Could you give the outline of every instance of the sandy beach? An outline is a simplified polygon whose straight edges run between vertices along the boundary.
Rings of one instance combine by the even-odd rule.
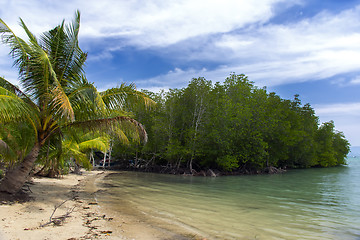
[[[201,239],[193,235],[176,233],[178,231],[169,231],[163,228],[152,225],[135,216],[123,215],[109,211],[105,206],[101,206],[96,200],[96,194],[101,194],[101,190],[97,189],[96,182],[106,176],[110,172],[98,171],[93,171],[89,172],[83,171],[81,175],[71,174],[63,176],[60,178],[33,178],[29,185],[31,201],[22,203],[14,202],[16,203],[0,202],[0,240],[50,240],[54,239],[59,240],[102,239],[134,239],[141,240],[164,239]]]
[[[3,201],[0,206],[0,240],[28,239],[30,240],[49,239],[110,239],[112,232],[108,223],[114,219],[101,213],[98,205],[94,198],[95,191],[94,180],[106,174],[104,172],[94,171],[92,172],[85,172],[81,175],[70,174],[59,178],[33,178],[29,187],[32,200],[24,203],[17,203],[9,204]],[[120,237],[117,239],[124,239]]]

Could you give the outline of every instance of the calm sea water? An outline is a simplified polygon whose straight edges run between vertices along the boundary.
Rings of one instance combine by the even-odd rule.
[[[107,190],[99,198],[100,203],[105,204],[114,211],[120,211],[125,214],[146,216],[149,222],[156,225],[158,221],[164,221],[170,226],[175,226],[196,232],[210,239],[354,239],[360,239],[360,158],[348,158],[348,166],[324,169],[293,170],[284,174],[272,175],[232,176],[214,178],[206,177],[190,177],[156,174],[125,172],[109,176],[100,184]]]

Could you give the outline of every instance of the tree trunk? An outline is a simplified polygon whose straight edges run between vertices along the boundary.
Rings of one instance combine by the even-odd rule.
[[[93,149],[91,149],[89,160],[91,163],[92,161],[92,166],[94,169],[95,165],[95,161],[94,156]]]
[[[191,175],[193,173],[193,169],[192,165],[193,161],[193,156],[191,156],[191,158],[189,162],[189,168]]]
[[[106,160],[106,158],[107,154],[105,149],[104,154],[103,163],[102,167],[105,168]]]
[[[108,162],[108,167],[110,168],[111,157],[112,151],[112,143],[110,143],[110,146],[108,156],[109,161]]]
[[[0,192],[6,192],[12,194],[17,193],[22,187],[26,181],[34,165],[35,160],[36,161],[41,147],[39,143],[36,143],[35,145],[30,152],[24,159],[19,166],[11,170],[7,171],[5,176],[0,183]]]

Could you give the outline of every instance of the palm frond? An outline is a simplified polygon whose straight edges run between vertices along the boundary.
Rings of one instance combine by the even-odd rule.
[[[122,144],[129,145],[130,143],[129,138],[128,138],[123,130],[119,128],[115,128],[117,129],[114,129],[113,133],[114,131],[114,133]]]
[[[10,53],[15,60],[14,65],[20,66],[20,72],[24,70],[23,68],[27,64],[23,64],[28,60],[28,54],[30,47],[24,40],[16,36],[14,33],[6,24],[1,18],[0,21],[0,31],[2,42],[10,47]]]
[[[130,94],[127,100],[127,103],[133,104],[137,104],[137,105],[141,104],[145,106],[147,108],[151,108],[156,106],[156,102],[152,99],[146,94],[140,91],[137,91],[137,90]]]
[[[88,158],[85,153],[81,152],[79,148],[79,145],[75,142],[70,140],[63,142],[63,151],[62,149],[63,154],[62,157],[66,159],[74,159],[78,164],[82,164],[84,168],[90,169],[91,167],[91,163],[90,163]]]
[[[96,138],[84,141],[80,143],[79,144],[79,150],[83,152],[88,150],[95,149],[99,150],[100,151],[105,152],[109,149],[110,145],[109,141],[110,142],[109,138],[102,137],[98,137]]]
[[[31,106],[29,107],[31,107],[38,110],[38,108],[36,104],[23,92],[16,86],[12,84],[8,81],[1,77],[0,78],[0,86],[9,91],[13,93],[20,98],[25,102]]]
[[[64,66],[62,74],[60,75],[60,79],[66,78],[66,79],[73,75],[78,75],[82,70],[83,72],[82,67],[86,59],[86,54],[81,51],[78,44],[78,37],[80,26],[80,12],[76,10],[75,17],[73,23],[65,27],[65,30],[68,41],[67,40],[66,49],[67,57]]]
[[[20,72],[20,78],[22,81],[25,91],[34,99],[38,99],[39,103],[42,107],[51,108],[49,109],[55,108],[55,113],[62,117],[66,117],[71,120],[74,120],[74,113],[69,101],[59,81],[52,63],[57,61],[57,58],[53,61],[46,51],[43,48],[27,27],[25,23],[20,19],[20,24],[28,36],[30,44],[27,44],[22,40],[16,37],[8,27],[4,24],[4,33],[8,33],[2,37],[8,42],[10,41],[13,48],[13,51],[21,55],[15,62],[19,66]]]
[[[42,46],[49,54],[52,61],[54,71],[55,71],[59,82],[64,89],[81,75],[84,73],[83,67],[87,58],[87,54],[82,51],[79,46],[78,39],[80,24],[80,14],[78,10],[75,15],[75,19],[72,23],[67,25],[63,22],[59,25],[53,29],[49,31],[44,33],[40,38]]]
[[[17,157],[17,155],[10,147],[6,142],[1,139],[0,140],[0,156],[7,162],[15,162]]]
[[[118,117],[97,119],[84,121],[79,121],[71,123],[66,126],[67,128],[74,127],[74,128],[87,129],[91,131],[104,131],[108,133],[115,132],[116,129],[120,129],[126,133],[131,135],[135,140],[140,140],[145,143],[147,142],[148,138],[145,129],[142,124],[131,118],[124,116],[116,116]]]
[[[0,154],[10,163],[14,163],[17,161],[21,161],[31,149],[35,140],[35,135],[31,133],[33,131],[32,127],[28,123],[22,122],[16,123],[11,123],[0,125]]]
[[[34,111],[32,111],[24,101],[13,93],[2,87],[0,87],[0,122],[7,123],[5,122],[22,121],[27,120],[29,117],[32,118],[34,117]]]
[[[127,85],[123,82],[120,86],[113,88],[107,90],[100,93],[101,96],[108,109],[114,110],[119,109],[125,110],[131,108],[131,106],[139,104],[143,104],[147,107],[155,106],[153,105],[157,104],[150,98],[145,94],[141,92],[136,90],[136,87],[134,83]]]
[[[34,50],[32,55],[32,59],[34,63],[35,67],[32,72],[37,77],[33,77],[29,86],[37,90],[40,98],[44,98],[43,103],[45,105],[49,104],[49,108],[55,112],[55,115],[59,115],[61,119],[62,118],[66,118],[72,121],[74,120],[74,112],[71,105],[66,93],[58,80],[57,76],[50,59],[48,55],[43,48],[42,48],[34,42]]]
[[[54,110],[56,110],[55,115],[56,115],[60,114],[60,118],[67,118],[74,122],[75,118],[74,111],[72,107],[72,106],[68,97],[63,89],[59,83],[56,87],[51,90],[53,97],[51,104],[52,104]]]
[[[20,19],[20,24],[26,33],[29,39],[29,45],[22,40],[24,42],[23,46],[27,46],[24,49],[26,57],[27,58],[15,59],[15,65],[17,65],[19,69],[19,77],[22,84],[26,93],[33,99],[37,99],[39,101],[39,105],[46,105],[48,101],[49,96],[49,89],[52,79],[56,78],[56,75],[51,67],[51,63],[47,54],[44,50],[39,44],[36,38],[30,31],[27,27],[25,23]]]
[[[20,26],[23,28],[27,35],[29,39],[31,44],[33,44],[37,45],[38,41],[37,43],[37,39],[36,36],[32,33],[31,32],[21,18],[20,19]]]
[[[77,121],[78,120],[85,120],[103,117],[107,115],[107,111],[106,106],[96,88],[93,84],[88,82],[86,78],[83,75],[80,80],[72,83],[71,90],[68,95],[71,102],[73,106]]]

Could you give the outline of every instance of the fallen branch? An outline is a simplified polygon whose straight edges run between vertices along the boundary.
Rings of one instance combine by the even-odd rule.
[[[65,200],[60,204],[56,206],[55,206],[54,210],[51,215],[49,221],[45,223],[40,225],[40,227],[44,227],[52,223],[59,226],[60,225],[64,222],[66,218],[68,218],[70,215],[74,210],[76,206],[75,206],[71,209],[67,211],[67,213],[61,216],[53,218],[54,214],[55,214],[56,210],[69,200],[71,200],[72,199],[68,199],[66,200]]]
[[[33,193],[31,190],[29,185],[24,185],[23,188],[27,187],[26,188],[28,189],[21,189],[24,191],[30,191],[28,192]]]

